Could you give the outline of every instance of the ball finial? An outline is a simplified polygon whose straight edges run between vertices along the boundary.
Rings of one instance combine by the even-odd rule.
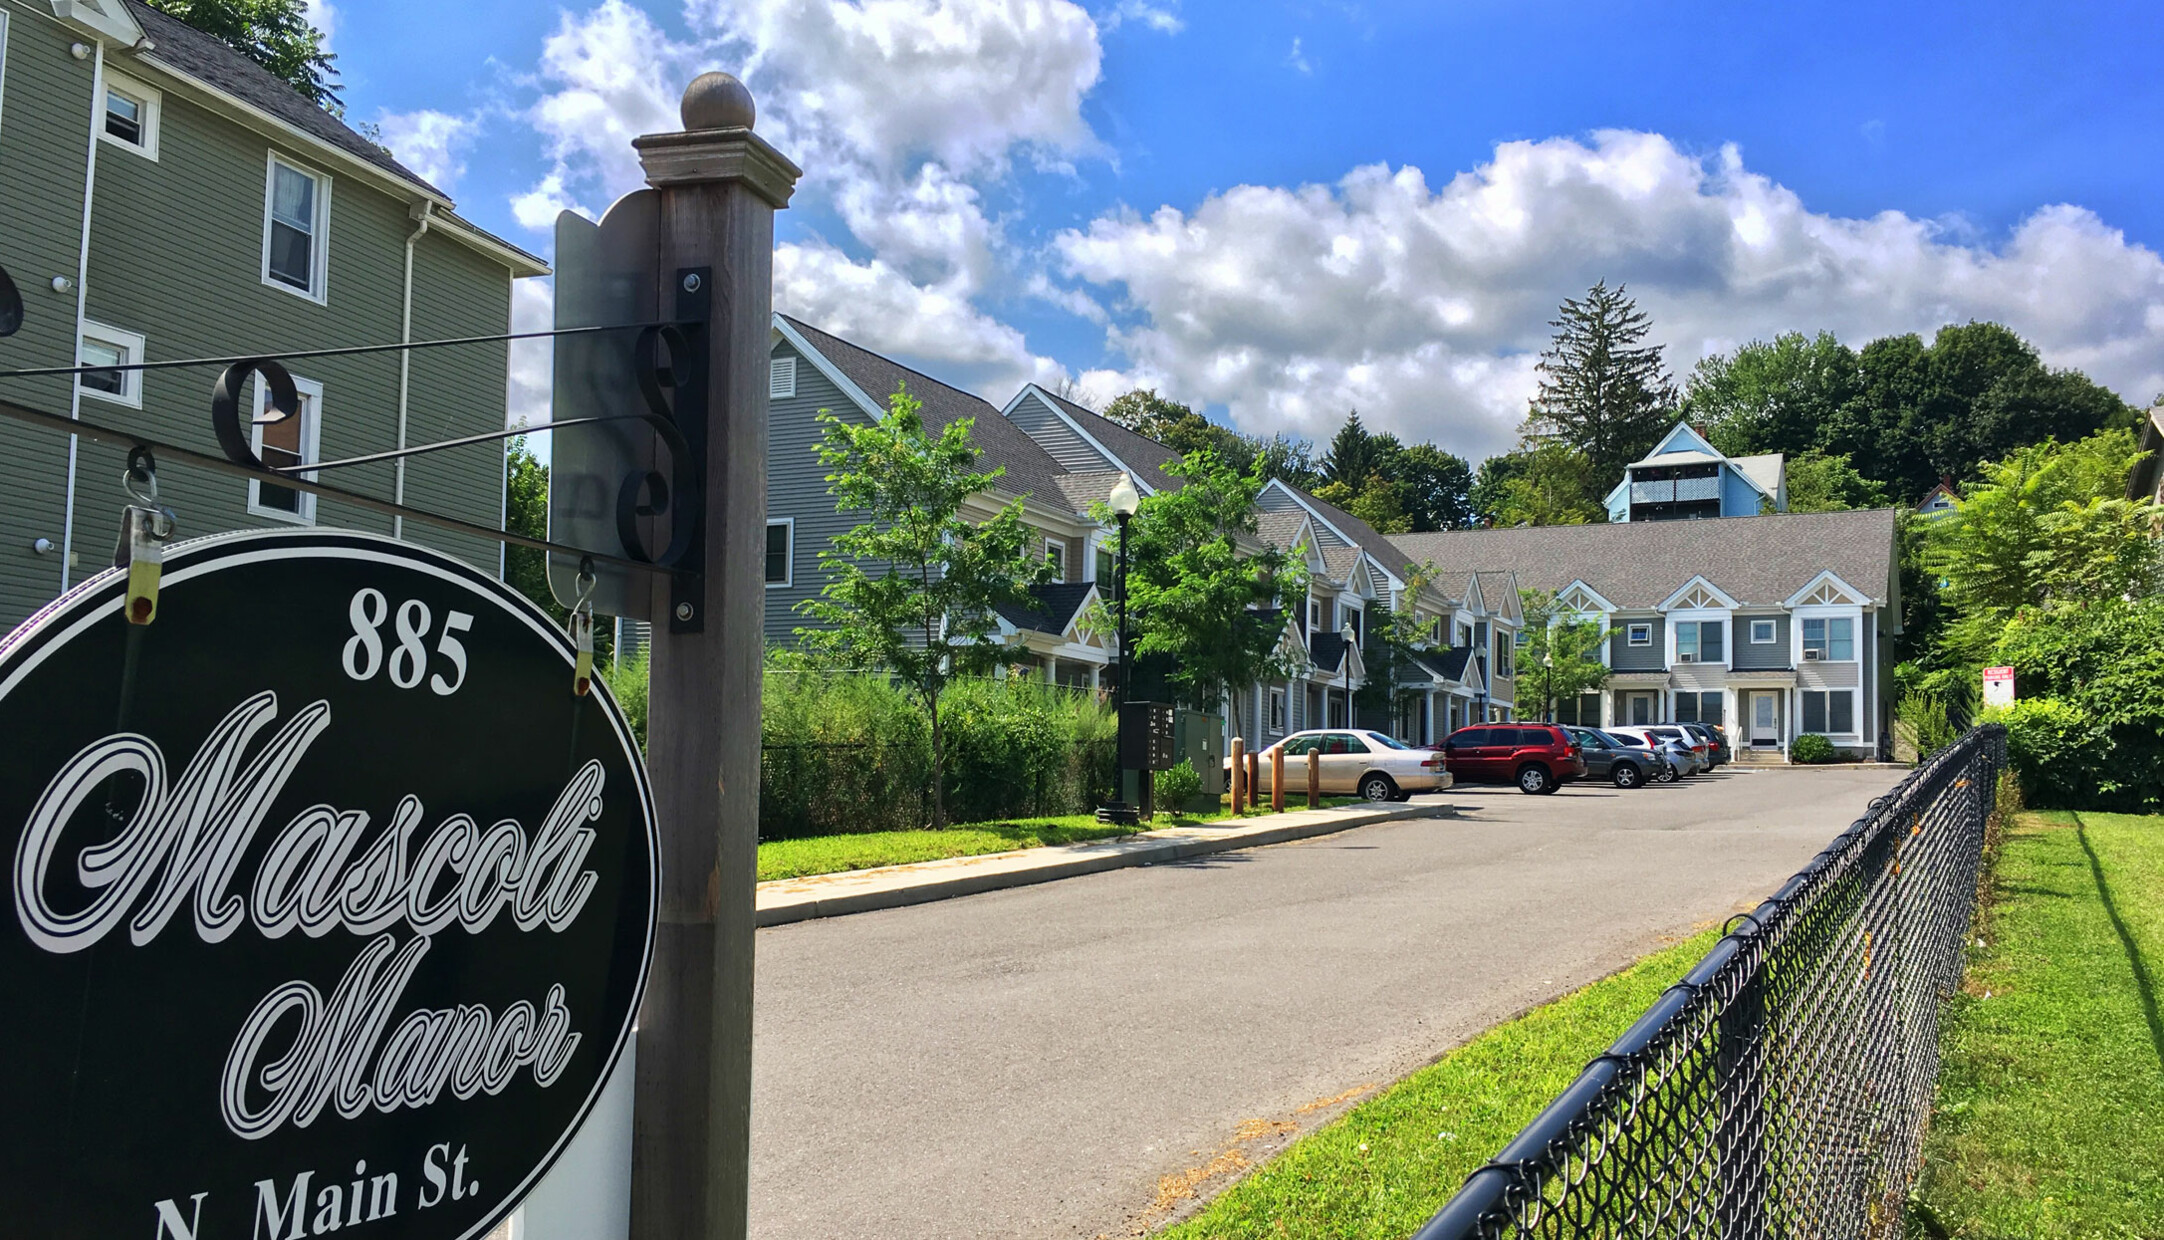
[[[686,88],[682,98],[680,113],[685,129],[689,131],[753,127],[756,114],[755,104],[748,89],[732,74],[711,70],[696,77]]]

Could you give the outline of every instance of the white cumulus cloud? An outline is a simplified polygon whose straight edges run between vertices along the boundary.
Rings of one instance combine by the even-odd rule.
[[[378,122],[383,142],[401,163],[448,194],[465,171],[465,154],[477,132],[476,120],[427,109],[404,113],[379,112]]]
[[[1630,285],[1679,373],[1702,355],[1784,331],[1829,329],[1850,342],[1976,318],[2001,320],[2036,343],[2051,363],[2079,367],[2137,401],[2164,387],[2164,261],[2077,206],[2044,207],[1995,244],[1893,211],[1860,220],[1810,212],[1794,192],[1746,168],[1734,147],[1700,159],[1657,134],[1605,130],[1588,138],[1502,143],[1490,162],[1432,189],[1418,167],[1360,166],[1332,185],[1236,186],[1191,207],[1109,213],[1054,240],[1065,274],[1121,298],[1126,312],[1107,331],[1136,371],[1161,375],[1183,401],[1224,406],[1246,428],[1326,435],[1352,406],[1370,422],[1478,456],[1508,447],[1536,382],[1532,366],[1558,302],[1601,279]]]

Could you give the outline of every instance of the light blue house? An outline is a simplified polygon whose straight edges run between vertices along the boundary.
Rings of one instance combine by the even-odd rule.
[[[1688,519],[1755,515],[1786,510],[1785,463],[1780,453],[1729,458],[1686,423],[1679,421],[1646,457],[1626,467],[1625,477],[1605,498],[1610,522]]]

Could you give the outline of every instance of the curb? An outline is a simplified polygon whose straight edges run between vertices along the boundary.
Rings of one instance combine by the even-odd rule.
[[[931,902],[1113,870],[1288,842],[1391,821],[1456,816],[1456,806],[1439,802],[1287,812],[1259,823],[1230,827],[1189,827],[1079,844],[1053,846],[760,883],[754,924],[761,928]],[[889,883],[912,874],[924,875],[919,881]],[[859,889],[828,891],[849,884]]]

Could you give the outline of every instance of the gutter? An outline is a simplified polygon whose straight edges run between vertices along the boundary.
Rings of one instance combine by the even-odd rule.
[[[417,243],[430,231],[435,204],[431,199],[423,198],[416,206],[416,226],[405,242],[400,343],[412,344],[412,311],[414,284],[414,262]],[[410,348],[399,353],[400,368],[397,413],[397,449],[404,452],[409,443]],[[394,462],[394,503],[404,506],[407,458],[401,457]],[[403,515],[398,515],[393,520],[393,538],[403,538]]]
[[[105,92],[105,52],[103,40],[93,40],[94,64],[76,283],[76,308],[74,341],[69,353],[72,364],[80,365],[80,345],[87,318],[87,275],[90,250],[96,166],[102,126]],[[80,436],[69,434],[65,490],[61,569],[61,592],[69,589],[74,561],[75,512]],[[71,381],[69,419],[80,421],[81,382],[79,376]]]

